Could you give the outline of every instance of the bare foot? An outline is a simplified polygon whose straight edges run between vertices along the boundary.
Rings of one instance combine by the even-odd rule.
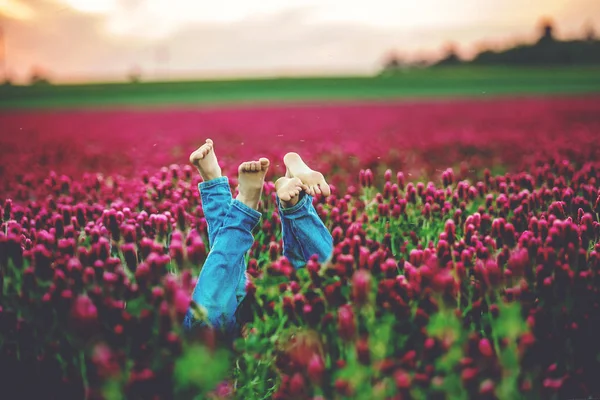
[[[287,168],[286,176],[297,177],[308,187],[307,193],[311,195],[320,194],[327,196],[331,195],[331,190],[324,177],[320,172],[310,169],[297,153],[290,152],[284,156],[284,162]]]
[[[200,147],[190,155],[189,160],[192,165],[196,166],[204,181],[208,181],[222,176],[222,172],[214,151],[213,141],[210,139],[206,139],[206,143]]]
[[[242,163],[238,169],[239,176],[238,174],[239,193],[236,198],[239,201],[253,209],[257,209],[258,203],[261,197],[265,176],[270,163],[268,159],[261,157],[259,161],[251,161]]]
[[[279,198],[284,208],[288,208],[292,207],[298,203],[299,199],[299,195],[301,191],[308,191],[308,187],[298,178],[293,178],[283,177],[278,179],[275,183],[275,187]]]

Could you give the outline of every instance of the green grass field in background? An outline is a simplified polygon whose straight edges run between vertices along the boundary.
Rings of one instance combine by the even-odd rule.
[[[308,102],[313,101],[400,99],[405,98],[479,96],[575,94],[600,93],[600,67],[584,67],[518,68],[508,67],[461,67],[433,68],[398,72],[390,76],[368,77],[364,76],[254,79],[209,81],[180,81],[139,83],[133,84],[115,83],[65,85],[13,86],[0,87],[0,109],[96,107],[204,104],[213,105],[248,103]]]

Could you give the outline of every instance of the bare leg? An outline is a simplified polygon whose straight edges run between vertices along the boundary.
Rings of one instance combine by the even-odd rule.
[[[189,160],[192,165],[196,166],[204,181],[208,181],[223,176],[215,154],[213,142],[211,139],[206,139],[205,144],[200,147],[190,155]]]
[[[200,147],[190,155],[190,162],[196,167],[204,180],[198,186],[200,193],[204,213],[208,227],[209,247],[212,247],[216,236],[223,223],[224,218],[228,211],[232,201],[232,197],[228,179],[221,176],[221,170],[216,156],[213,142],[211,139],[207,139],[205,144]]]
[[[265,158],[259,159],[261,160],[245,162],[240,165],[238,169],[239,174],[238,178],[239,188],[239,193],[236,198],[239,201],[253,209],[257,209],[264,183],[264,179],[269,165],[269,160]]]

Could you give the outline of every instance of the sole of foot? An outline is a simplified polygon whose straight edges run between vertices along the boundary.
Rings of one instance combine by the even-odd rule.
[[[295,177],[300,179],[304,185],[308,187],[307,193],[311,195],[320,194],[327,196],[331,195],[331,190],[324,177],[320,172],[312,170],[308,166],[297,153],[287,153],[284,157],[284,163],[287,169],[286,176]]]
[[[294,178],[282,177],[275,182],[275,186],[277,193],[277,195],[285,208],[293,207],[298,202],[300,193],[303,191],[307,191],[308,187],[298,178]]]
[[[190,163],[196,167],[201,175],[204,181],[208,181],[222,176],[222,172],[217,159],[214,149],[214,142],[210,139],[206,139],[206,142],[190,155],[189,159]]]
[[[238,194],[236,198],[239,201],[253,209],[257,209],[261,196],[264,183],[264,179],[270,163],[268,159],[264,158],[261,158],[257,161],[251,161],[242,163],[238,169]]]

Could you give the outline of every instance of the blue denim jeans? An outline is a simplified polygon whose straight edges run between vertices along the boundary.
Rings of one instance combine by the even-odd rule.
[[[234,333],[238,326],[235,316],[236,309],[245,297],[247,280],[245,258],[254,241],[252,231],[260,221],[261,213],[232,198],[227,177],[221,177],[210,181],[199,183],[199,188],[205,217],[207,222],[210,251],[202,269],[192,296],[193,301],[207,310],[207,319],[211,326],[228,333]],[[303,193],[299,201],[295,206],[285,209],[277,198],[278,209],[281,218],[284,255],[296,269],[303,267],[311,256],[317,255],[320,261],[324,262],[330,257],[333,247],[333,238],[313,208],[311,196]],[[184,321],[184,329],[189,330],[196,324],[189,309]]]

